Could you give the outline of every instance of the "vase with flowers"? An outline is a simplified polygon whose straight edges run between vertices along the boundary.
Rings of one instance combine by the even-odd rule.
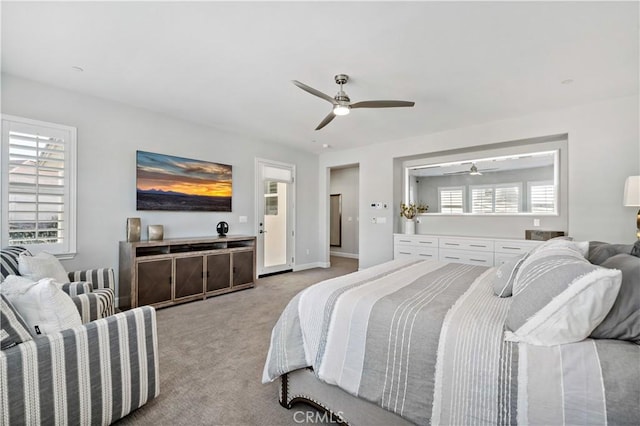
[[[417,214],[417,208],[415,203],[405,204],[403,201],[400,206],[400,216],[404,218],[404,234],[415,234],[415,218]]]

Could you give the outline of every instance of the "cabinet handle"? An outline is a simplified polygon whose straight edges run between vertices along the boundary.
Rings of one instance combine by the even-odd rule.
[[[445,256],[446,260],[447,259],[459,260],[461,258],[457,257]]]
[[[399,252],[399,254],[409,255],[412,253],[408,252]]]
[[[482,259],[470,259],[470,261],[479,262],[486,263],[486,260]]]
[[[433,257],[432,255],[428,254],[419,254],[419,256],[426,257]]]
[[[419,241],[420,244],[431,244],[434,242],[428,241]]]
[[[480,247],[484,248],[488,247],[486,245],[476,244],[470,244],[471,247]]]
[[[445,245],[455,246],[459,246],[461,244],[455,243],[451,243],[445,242]]]
[[[399,242],[401,242],[408,243],[412,241],[410,240],[399,240]]]
[[[506,246],[501,247],[504,249],[515,250],[521,250],[521,248],[519,247],[514,247]]]

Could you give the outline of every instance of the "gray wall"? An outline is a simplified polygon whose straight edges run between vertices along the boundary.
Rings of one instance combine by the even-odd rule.
[[[126,217],[142,217],[144,239],[148,224],[164,224],[166,238],[216,235],[215,226],[222,219],[230,224],[230,233],[255,235],[255,223],[254,162],[256,157],[295,164],[297,168],[296,265],[300,267],[318,266],[319,251],[318,235],[315,225],[318,221],[318,199],[315,191],[308,190],[317,187],[317,156],[282,145],[253,140],[205,126],[179,120],[164,115],[122,104],[65,90],[2,74],[2,113],[78,127],[78,143],[78,200],[77,257],[64,263],[67,270],[105,266],[118,268],[118,242],[125,238]],[[233,165],[233,209],[232,213],[204,212],[164,212],[136,211],[136,149]],[[248,216],[248,223],[239,223],[239,216]]]
[[[342,194],[342,247],[330,247],[331,253],[346,255],[349,257],[358,257],[359,249],[359,237],[358,233],[359,223],[359,167],[355,166],[346,168],[332,169],[330,176],[330,194]]]
[[[568,187],[565,199],[569,234],[580,240],[596,240],[631,243],[635,240],[635,216],[637,209],[623,206],[622,197],[624,182],[627,176],[640,174],[640,145],[638,96],[636,95],[497,121],[356,149],[322,153],[320,157],[319,171],[320,183],[319,205],[320,209],[319,235],[321,247],[327,247],[324,259],[328,259],[328,214],[326,196],[328,192],[328,169],[342,165],[360,163],[360,267],[365,268],[393,258],[392,234],[400,231],[399,206],[402,195],[402,161],[410,157],[456,149],[480,149],[484,146],[505,142],[563,134],[568,134],[568,153],[564,170]],[[532,217],[524,217],[521,221],[505,224],[502,218],[487,216],[478,217],[462,216],[432,216],[427,224],[423,223],[418,226],[419,233],[450,233],[459,235],[509,237],[523,238],[524,230],[532,228]],[[374,200],[391,202],[393,207],[387,211],[376,211],[367,207],[367,203]],[[371,217],[385,215],[386,223],[371,223]],[[550,226],[547,219],[542,216],[540,230]]]

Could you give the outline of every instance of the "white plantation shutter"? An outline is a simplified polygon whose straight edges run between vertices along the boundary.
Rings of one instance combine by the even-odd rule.
[[[25,246],[32,252],[45,251],[56,254],[67,254],[75,252],[75,167],[76,129],[71,127],[25,119],[17,117],[3,116],[2,125],[2,150],[0,155],[2,168],[1,180],[2,184],[2,245],[18,245]]]
[[[470,187],[471,193],[471,201],[472,213],[516,213],[520,211],[521,199],[521,183],[510,183],[508,184],[473,186]]]
[[[497,213],[516,213],[520,211],[520,194],[521,192],[519,184],[510,184],[512,185],[498,186],[495,187],[495,206],[494,211]]]
[[[447,188],[438,188],[440,205],[440,213],[464,213],[464,187],[449,187]]]
[[[554,213],[555,197],[555,191],[553,182],[529,182],[529,201],[532,213]]]
[[[494,191],[493,187],[471,187],[472,203],[471,201],[472,213],[493,213],[493,205]]]

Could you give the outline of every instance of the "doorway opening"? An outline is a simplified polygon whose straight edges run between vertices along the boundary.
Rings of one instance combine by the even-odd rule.
[[[285,272],[293,270],[295,260],[293,255],[294,251],[295,195],[295,165],[260,159],[256,159],[256,205],[257,253],[256,266],[258,277]]]
[[[359,163],[350,165],[330,168],[329,173],[329,192],[328,196],[329,212],[329,253],[331,258],[344,258],[359,259]]]

